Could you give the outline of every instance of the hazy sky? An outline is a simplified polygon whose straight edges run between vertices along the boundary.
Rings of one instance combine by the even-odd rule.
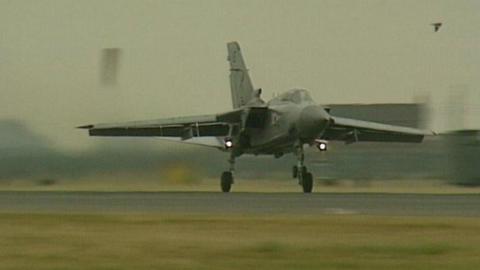
[[[100,122],[149,119],[179,115],[202,114],[229,110],[231,106],[225,43],[234,40],[240,41],[255,86],[264,88],[264,98],[271,98],[273,94],[295,87],[308,88],[318,103],[350,103],[411,102],[415,96],[430,94],[434,110],[433,129],[446,129],[447,99],[462,89],[467,89],[466,126],[480,128],[480,90],[480,1],[441,1],[437,0],[359,1],[237,1],[136,1],[0,0],[0,119],[14,118],[24,121],[35,130],[49,137],[61,147],[82,148],[94,139],[87,137],[84,131],[73,129],[77,125]],[[102,87],[99,82],[100,49],[119,46],[123,51],[117,87]],[[430,22],[445,22],[439,33],[433,33]]]

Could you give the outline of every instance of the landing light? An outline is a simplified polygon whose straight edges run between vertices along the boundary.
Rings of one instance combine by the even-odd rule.
[[[321,151],[327,151],[328,149],[328,143],[326,141],[322,140],[317,140],[316,142],[317,148]]]
[[[320,143],[318,146],[319,150],[324,151],[328,150],[327,149],[327,144],[325,143]]]
[[[225,146],[225,148],[228,148],[226,149],[233,147],[233,142],[230,138],[226,138],[224,142]]]

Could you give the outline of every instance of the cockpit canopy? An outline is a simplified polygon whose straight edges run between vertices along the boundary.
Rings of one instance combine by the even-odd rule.
[[[313,100],[307,90],[303,89],[292,89],[272,99],[272,102],[292,102],[298,104],[302,103],[303,102],[313,102]]]

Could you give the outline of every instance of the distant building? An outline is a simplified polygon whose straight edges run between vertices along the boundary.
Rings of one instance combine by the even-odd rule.
[[[419,128],[422,118],[423,104],[411,103],[386,103],[384,104],[338,104],[328,105],[331,114],[335,116],[351,118],[368,121],[372,121],[387,124],[398,125]]]

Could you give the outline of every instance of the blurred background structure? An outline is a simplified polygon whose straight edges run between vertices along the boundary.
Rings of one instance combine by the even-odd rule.
[[[101,56],[101,60],[100,67],[101,65],[100,74],[100,80],[103,85],[108,86],[116,85],[118,81],[118,76],[120,66],[121,54],[121,48],[106,48],[102,49]]]
[[[0,181],[27,179],[44,183],[41,181],[73,180],[86,177],[114,177],[120,175],[129,175],[134,182],[143,179],[168,182],[176,179],[187,184],[207,178],[217,178],[219,173],[227,165],[225,161],[226,154],[214,149],[152,140],[132,139],[104,139],[93,148],[82,152],[60,150],[56,148],[46,139],[30,130],[23,124],[13,121],[2,121],[0,125]],[[458,130],[428,138],[421,144],[402,144],[360,143],[349,145],[341,143],[331,143],[328,152],[320,152],[314,147],[307,149],[307,157],[319,181],[332,184],[337,180],[348,179],[357,181],[414,179],[419,180],[442,180],[452,184],[475,186],[480,185],[480,174],[478,168],[478,157],[480,157],[480,132],[476,130]],[[238,163],[238,177],[246,179],[270,179],[287,180],[289,168],[295,163],[294,156],[288,155],[283,158],[243,156]],[[399,121],[413,123],[418,121],[418,115],[410,114],[411,118],[395,119],[395,114],[389,119],[387,111],[399,112],[403,109],[419,108],[419,104],[394,104],[390,107],[385,104],[377,105],[360,105],[340,106],[339,115],[347,116],[351,109],[362,112],[359,118],[369,120],[371,116],[381,122]],[[375,112],[372,116],[368,112]]]

